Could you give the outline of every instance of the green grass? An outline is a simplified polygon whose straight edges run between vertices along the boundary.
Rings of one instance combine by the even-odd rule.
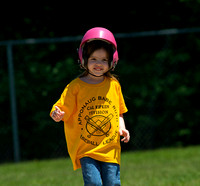
[[[200,186],[200,145],[195,147],[180,148],[170,149],[164,149],[149,151],[132,152],[122,153],[121,178],[122,186]],[[83,185],[81,170],[73,171],[72,166],[70,159],[55,159],[57,160],[34,161],[15,164],[0,164],[0,185],[5,186],[60,186],[64,185],[73,186],[79,186]]]

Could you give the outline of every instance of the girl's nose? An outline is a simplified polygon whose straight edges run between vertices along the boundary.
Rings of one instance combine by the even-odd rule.
[[[103,61],[101,60],[97,60],[96,63],[96,65],[102,65]]]

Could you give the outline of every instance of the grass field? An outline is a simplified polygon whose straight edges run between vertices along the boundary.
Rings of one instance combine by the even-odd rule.
[[[180,148],[168,149],[163,149],[150,151],[130,152],[122,153],[121,178],[122,186],[200,186],[200,145],[195,147]],[[83,185],[81,170],[75,171],[72,170],[72,165],[70,159],[62,159],[39,161],[34,161],[26,162],[15,164],[0,164],[0,185],[5,186],[75,186],[79,186]]]

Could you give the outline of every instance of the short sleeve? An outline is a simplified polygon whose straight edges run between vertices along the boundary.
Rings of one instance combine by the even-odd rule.
[[[73,87],[69,84],[64,90],[62,94],[61,95],[60,99],[54,104],[51,110],[50,114],[50,116],[55,109],[55,106],[59,107],[61,110],[65,112],[65,114],[63,120],[64,122],[64,120],[68,120],[68,119],[72,114],[76,108],[76,94]]]

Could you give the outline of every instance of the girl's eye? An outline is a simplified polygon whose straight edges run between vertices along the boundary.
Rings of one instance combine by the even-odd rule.
[[[89,58],[90,61],[95,62],[98,60],[95,58]],[[108,61],[109,60],[105,58],[105,59],[100,60],[104,63],[107,63]]]
[[[107,59],[103,59],[103,62],[108,62],[108,60]]]
[[[93,61],[96,61],[96,58],[92,58],[89,60]]]

